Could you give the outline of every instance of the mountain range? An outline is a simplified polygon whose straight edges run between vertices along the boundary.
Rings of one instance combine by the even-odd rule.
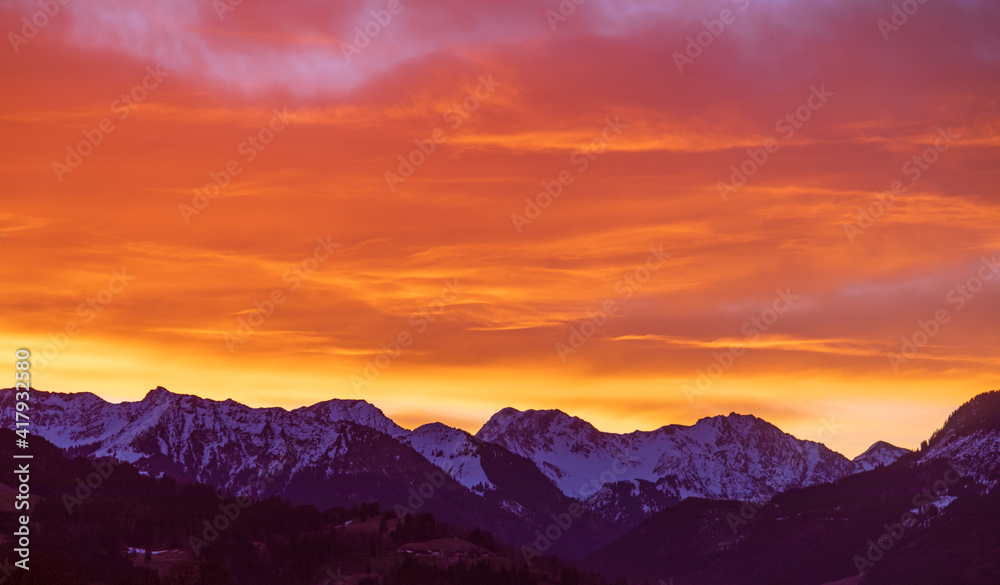
[[[995,585],[1000,582],[1000,470],[1000,390],[979,395],[955,411],[944,424],[917,452],[907,453],[891,464],[829,482],[776,494],[766,505],[692,498],[649,516],[620,539],[590,554],[583,564],[608,575],[622,575],[637,579],[657,579],[677,585],[759,585],[782,584],[828,585]]]
[[[552,551],[576,558],[622,535],[648,517],[689,498],[767,503],[776,493],[830,482],[892,462],[909,451],[880,441],[852,461],[821,444],[797,439],[758,417],[736,414],[704,418],[690,426],[668,425],[655,430],[618,434],[601,432],[587,422],[557,410],[504,409],[492,416],[475,435],[436,422],[411,430],[404,429],[364,400],[331,400],[298,409],[253,408],[231,400],[218,401],[177,394],[158,386],[138,402],[110,403],[93,394],[33,391],[34,432],[73,455],[114,458],[132,463],[144,473],[206,483],[233,495],[282,496],[293,502],[326,507],[372,501],[426,511],[457,524],[494,526],[499,535],[513,542],[534,542],[534,531],[551,523],[551,515],[579,502],[582,512],[578,527],[552,546]],[[0,393],[1,408],[13,409],[13,392]]]
[[[1000,391],[984,393],[958,408],[916,452],[878,441],[852,461],[817,442],[799,440],[758,417],[736,414],[704,418],[689,426],[675,425],[623,434],[601,432],[583,420],[558,411],[504,409],[492,416],[475,435],[436,422],[406,430],[364,400],[332,400],[299,409],[253,408],[231,400],[215,401],[155,388],[140,401],[112,404],[92,394],[32,391],[33,431],[70,457],[119,459],[147,477],[209,485],[224,496],[279,497],[294,504],[342,510],[373,501],[399,518],[426,511],[454,526],[485,527],[529,566],[555,555],[575,560],[582,569],[631,582],[657,581],[677,585],[887,585],[899,583],[997,585],[1000,575]],[[14,392],[0,390],[0,408],[11,414]]]

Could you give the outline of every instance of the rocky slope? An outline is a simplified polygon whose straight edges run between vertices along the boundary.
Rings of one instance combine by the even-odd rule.
[[[529,459],[568,496],[587,501],[587,506],[613,521],[628,523],[689,497],[762,503],[784,490],[833,481],[862,470],[865,466],[894,460],[902,451],[889,445],[874,447],[856,463],[818,443],[799,440],[757,417],[735,414],[702,419],[690,426],[670,425],[653,431],[618,434],[601,432],[585,421],[557,410],[521,412],[508,407],[495,415],[479,431],[476,437],[502,446]]]
[[[852,460],[855,465],[857,472],[866,471],[893,463],[902,456],[910,452],[908,449],[900,448],[883,441],[877,441],[863,453]]]
[[[376,500],[390,508],[394,503],[417,502],[447,520],[505,521],[524,528],[543,529],[551,522],[551,515],[565,512],[574,501],[581,503],[589,518],[580,522],[609,539],[656,512],[691,497],[764,503],[781,491],[832,481],[893,460],[905,451],[880,442],[853,462],[818,443],[799,440],[757,417],[735,414],[706,418],[691,426],[669,425],[653,431],[618,434],[600,432],[584,420],[556,411],[518,411],[509,407],[495,414],[475,436],[439,423],[426,424],[413,431],[402,428],[374,406],[362,400],[331,400],[290,411],[279,408],[253,408],[231,400],[217,401],[173,393],[159,386],[138,402],[109,403],[92,394],[33,393],[33,431],[74,455],[111,456],[132,463],[144,473],[209,483],[236,495],[281,494],[296,502],[327,506]],[[433,480],[434,497],[413,497],[411,493],[440,475],[448,481]],[[13,408],[13,392],[0,392],[0,408]]]
[[[652,515],[615,542],[589,555],[587,565],[609,576],[668,581],[678,585],[762,585],[771,583],[893,585],[902,583],[992,585],[1000,582],[1000,525],[997,521],[1000,501],[1000,391],[980,395],[958,409],[920,451],[904,454],[893,462],[825,484],[785,491],[764,505],[692,498]],[[888,452],[892,459],[899,449],[877,444],[858,459],[871,464]]]

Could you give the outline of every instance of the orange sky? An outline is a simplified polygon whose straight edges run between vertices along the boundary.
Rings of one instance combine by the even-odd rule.
[[[646,429],[732,411],[756,414],[803,438],[818,439],[852,457],[879,438],[913,448],[967,398],[998,386],[1000,291],[991,258],[1000,258],[998,91],[1000,7],[990,2],[931,0],[892,29],[892,2],[587,0],[558,18],[558,2],[437,0],[287,5],[179,0],[169,10],[153,1],[100,0],[51,5],[9,0],[0,4],[2,107],[0,255],[4,286],[0,347],[33,349],[35,387],[59,391],[92,391],[111,400],[138,399],[153,387],[258,405],[299,406],[334,397],[368,399],[406,427],[437,420],[474,431],[500,407],[559,408],[613,432]],[[921,329],[932,331],[905,363],[886,357]],[[753,172],[743,185],[731,188],[735,166]],[[859,206],[880,216],[859,224]],[[354,27],[377,32],[367,44]]]

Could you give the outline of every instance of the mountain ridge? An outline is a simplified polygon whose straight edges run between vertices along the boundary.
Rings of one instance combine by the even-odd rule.
[[[478,438],[503,445],[511,451],[533,460],[568,495],[590,497],[583,490],[596,477],[606,476],[615,480],[633,482],[636,492],[644,489],[638,482],[655,485],[665,499],[681,499],[692,496],[716,499],[742,499],[752,501],[766,501],[768,493],[837,479],[863,468],[818,442],[798,439],[759,417],[734,413],[703,418],[691,425],[669,424],[654,430],[618,434],[599,431],[592,424],[557,410],[518,410],[506,407],[490,418],[477,434]],[[688,478],[673,472],[693,466],[701,468]],[[769,459],[763,468],[753,467],[766,455]],[[704,482],[704,477],[714,477],[719,480],[712,486]],[[746,449],[751,446],[757,449],[757,457],[747,455]],[[885,453],[882,462],[891,460],[891,453]],[[795,469],[787,469],[790,461]],[[647,496],[655,493],[647,489]]]
[[[903,583],[993,585],[1000,579],[1000,564],[995,551],[1000,550],[1000,526],[995,522],[1000,498],[1000,391],[981,394],[958,408],[918,451],[907,452],[893,462],[833,482],[782,492],[763,505],[692,498],[649,516],[614,542],[589,554],[584,564],[613,578],[655,579],[667,576],[678,585],[725,583],[729,585],[758,585],[774,583],[896,585]],[[875,443],[865,454],[900,449],[891,445]]]
[[[378,501],[386,505],[427,500],[437,515],[457,521],[492,521],[511,525],[508,534],[524,534],[526,526],[547,526],[549,515],[577,501],[586,516],[578,524],[609,539],[648,517],[689,497],[763,503],[781,491],[833,481],[861,471],[862,467],[819,443],[798,439],[759,417],[734,413],[704,418],[692,425],[665,425],[655,430],[618,434],[601,431],[585,420],[556,410],[521,411],[508,407],[493,415],[475,435],[440,423],[429,423],[412,430],[401,427],[374,405],[362,399],[331,399],[291,410],[278,407],[255,408],[230,399],[221,401],[172,392],[158,385],[138,401],[111,403],[91,393],[67,394],[33,390],[35,432],[75,455],[119,458],[154,476],[166,474],[188,481],[199,481],[238,495],[282,495],[297,503],[310,503],[320,507]],[[447,477],[446,498],[412,498],[406,490],[425,486],[429,477],[441,472]],[[559,549],[600,544],[581,530],[558,544]],[[0,392],[0,408],[13,409],[13,391]],[[262,476],[271,479],[263,490],[250,479]],[[882,464],[893,457],[893,451],[881,452]]]
[[[197,404],[212,405],[228,412],[261,413],[272,425],[279,419],[290,419],[298,416],[310,422],[329,424],[341,421],[348,421],[380,431],[404,442],[418,430],[429,425],[439,425],[490,442],[497,442],[504,428],[511,426],[507,421],[516,420],[518,425],[528,424],[536,427],[557,425],[563,432],[570,431],[588,438],[622,438],[630,440],[680,434],[707,427],[732,427],[740,423],[755,424],[788,436],[805,445],[810,444],[821,446],[823,451],[847,458],[821,443],[796,438],[769,422],[754,415],[735,413],[704,417],[689,425],[670,423],[652,430],[636,430],[626,433],[613,433],[599,430],[590,422],[557,409],[531,409],[522,411],[512,407],[505,407],[490,417],[475,434],[437,422],[427,423],[411,431],[397,424],[378,407],[364,399],[345,399],[335,398],[291,409],[280,407],[252,407],[230,398],[223,400],[204,398],[191,394],[177,393],[158,385],[146,393],[141,400],[112,402],[90,392],[64,393],[32,389],[37,394],[58,396],[66,407],[70,401],[76,407],[82,399],[85,406],[102,411],[117,410],[136,414],[143,410],[143,420],[157,416],[161,409],[177,404],[179,408],[192,407]],[[68,448],[80,447],[84,440],[58,435],[51,438],[55,444]],[[137,416],[130,416],[127,421],[112,421],[105,423],[107,432],[121,431],[121,427],[115,427],[115,423],[142,424]],[[878,440],[854,461],[870,453],[877,445],[902,453],[906,450]],[[101,439],[106,437],[92,437],[96,422],[92,422],[86,429],[90,432],[86,439]],[[510,443],[507,448],[522,455],[523,445]],[[585,446],[577,444],[577,451],[586,451]],[[146,404],[154,407],[142,409]],[[40,422],[44,426],[46,416]]]

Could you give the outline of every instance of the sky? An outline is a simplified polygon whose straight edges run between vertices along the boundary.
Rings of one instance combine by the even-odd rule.
[[[754,415],[853,457],[878,439],[914,449],[969,397],[999,387],[1000,133],[1000,4],[986,1],[591,0],[462,2],[455,0],[268,3],[232,0],[1,0],[0,195],[1,350],[31,349],[33,387],[56,392],[91,391],[111,401],[138,400],[152,387],[261,406],[296,407],[334,398],[364,398],[409,429],[436,420],[474,432],[500,408],[561,409],[607,431],[626,432],[734,412]]]

